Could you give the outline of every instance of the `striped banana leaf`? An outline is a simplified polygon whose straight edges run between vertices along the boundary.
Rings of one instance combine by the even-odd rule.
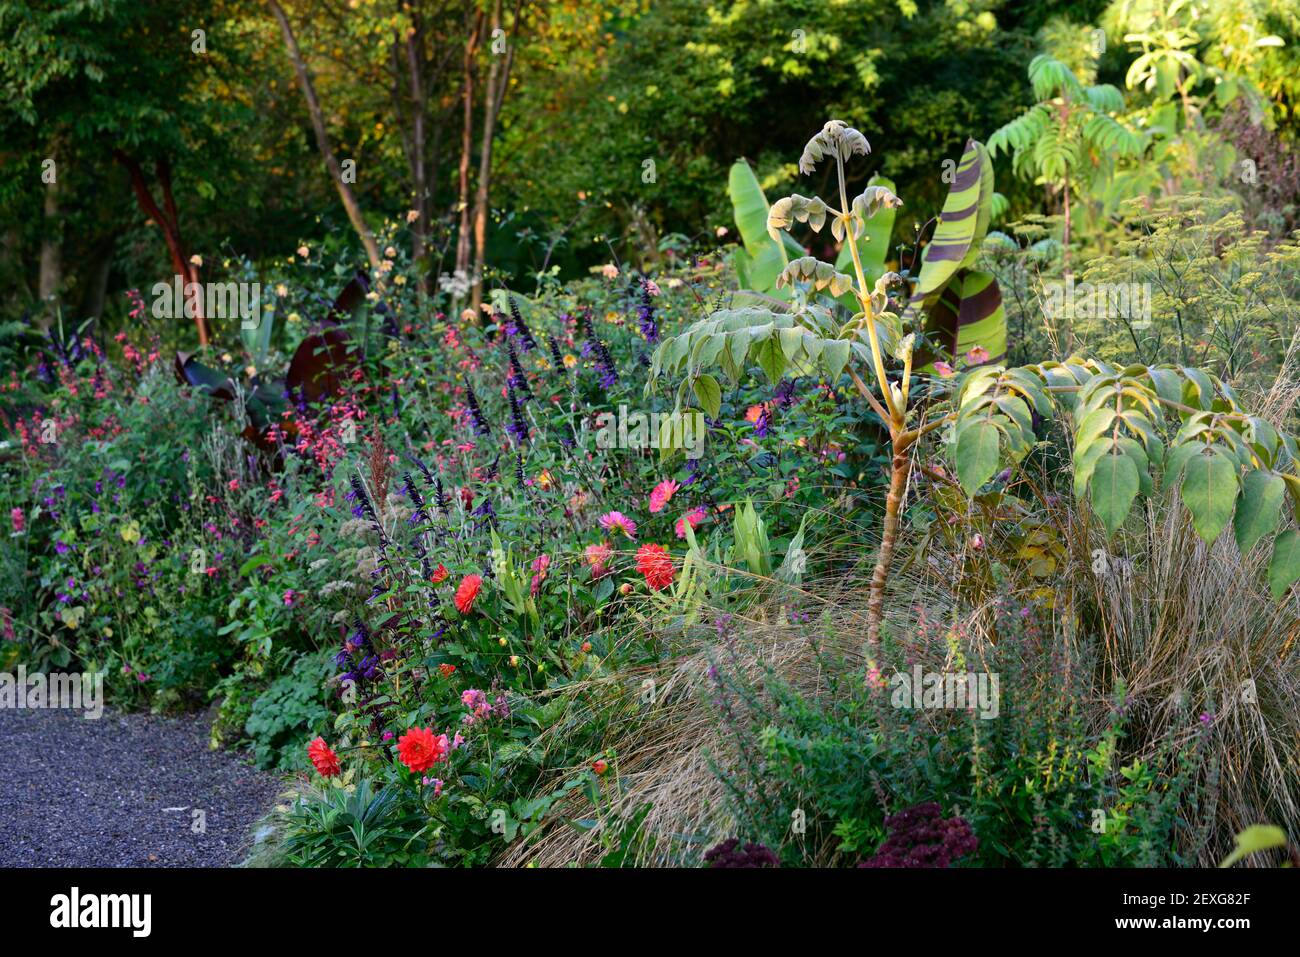
[[[931,242],[924,250],[921,269],[904,317],[913,320],[920,312],[925,314],[924,332],[947,352],[947,356],[925,356],[926,368],[937,358],[961,357],[978,345],[987,351],[991,362],[1005,357],[1007,333],[999,286],[992,275],[971,270],[992,217],[994,182],[992,163],[984,146],[973,139],[968,140]]]
[[[919,352],[917,366],[929,370],[935,360],[964,356],[977,346],[986,349],[989,363],[1001,362],[1005,357],[1007,345],[1007,324],[999,284],[990,273],[973,270],[961,270],[951,279],[927,314],[926,330],[930,339],[941,352]]]

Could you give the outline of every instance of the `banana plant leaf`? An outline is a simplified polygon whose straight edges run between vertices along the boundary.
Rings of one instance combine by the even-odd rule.
[[[732,202],[735,219],[744,247],[737,250],[733,261],[743,286],[788,301],[790,297],[790,290],[777,290],[775,281],[789,261],[790,255],[801,256],[806,253],[801,246],[785,233],[780,241],[774,240],[767,231],[767,217],[770,206],[757,179],[748,163],[744,159],[735,161],[729,173],[728,190]]]
[[[1007,341],[1006,321],[999,287],[993,275],[972,270],[991,220],[994,191],[993,167],[986,148],[974,139],[968,140],[932,239],[923,252],[921,269],[904,315],[905,322],[924,314],[924,331],[931,342],[941,347],[947,355],[923,354],[917,367],[930,372],[936,359],[960,357],[978,346],[987,351],[990,363],[1005,356]]]

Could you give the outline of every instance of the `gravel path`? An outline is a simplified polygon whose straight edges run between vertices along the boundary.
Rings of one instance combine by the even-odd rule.
[[[0,867],[64,866],[221,867],[238,863],[251,842],[250,827],[272,807],[282,784],[274,775],[258,771],[237,755],[207,749],[209,721],[203,715],[170,718],[106,711],[99,720],[86,720],[79,711],[0,709]],[[195,818],[195,809],[204,811],[205,821]]]

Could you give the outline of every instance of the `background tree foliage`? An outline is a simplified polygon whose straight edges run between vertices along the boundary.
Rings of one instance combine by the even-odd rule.
[[[999,209],[1060,214],[1060,198],[1079,191],[1075,241],[1103,246],[1124,198],[1165,193],[1190,179],[1203,192],[1233,173],[1237,150],[1276,158],[1259,170],[1268,191],[1247,218],[1281,233],[1292,223],[1295,170],[1286,165],[1295,130],[1297,11],[1279,0],[1237,0],[1203,9],[1152,0],[929,0],[743,0],[706,4],[691,0],[518,0],[288,0],[282,5],[319,105],[324,138],[337,158],[356,164],[352,195],[371,232],[388,220],[404,230],[404,254],[420,262],[427,292],[454,270],[481,273],[487,286],[527,277],[544,265],[570,277],[616,257],[644,264],[735,226],[724,183],[733,160],[746,158],[769,196],[791,187],[806,115],[841,117],[885,146],[854,171],[851,192],[880,175],[910,200],[893,241],[907,243],[941,206],[948,187],[939,174],[970,137],[986,139],[1037,101],[1027,73],[1031,59],[1046,52],[1083,86],[1121,90],[1104,111],[1149,145],[1140,157],[1100,156],[1108,141],[1083,138],[1077,164],[1114,172],[1087,197],[1049,164],[1029,169],[999,156]],[[304,243],[357,246],[272,6],[262,0],[169,1],[145,5],[118,0],[0,0],[0,128],[5,138],[0,196],[5,312],[47,324],[97,317],[128,288],[145,288],[179,270],[179,258],[200,257],[196,278],[211,278],[228,254],[262,262]],[[141,185],[165,208],[168,177],[177,222],[160,224],[139,197]],[[834,241],[827,236],[811,252],[834,260]],[[41,179],[45,159],[57,163],[57,184]],[[831,58],[850,60],[850,70],[830,70]]]

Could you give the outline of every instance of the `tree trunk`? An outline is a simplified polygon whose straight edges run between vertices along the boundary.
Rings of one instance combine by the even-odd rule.
[[[427,168],[425,149],[426,128],[425,123],[426,106],[423,79],[422,32],[417,20],[406,38],[406,50],[409,73],[409,89],[412,105],[412,139],[410,159],[414,191],[414,210],[417,216],[412,225],[412,260],[419,264],[425,255],[428,219]],[[427,293],[425,274],[426,270],[420,268],[421,289]]]
[[[870,649],[878,647],[884,608],[885,592],[896,546],[902,507],[904,502],[910,470],[909,442],[900,444],[898,434],[892,431],[891,444],[893,451],[891,462],[891,474],[882,528],[882,538],[869,589],[867,642]]]
[[[491,63],[485,96],[485,112],[480,150],[480,167],[474,214],[475,264],[472,306],[477,312],[482,300],[482,283],[486,253],[486,232],[489,207],[492,150],[496,123],[507,92],[513,60],[514,42],[513,36],[507,46],[504,63],[499,62],[495,53]],[[501,0],[496,0],[493,10],[492,28],[493,32],[501,28]],[[516,3],[512,24],[518,29],[520,4]]]
[[[473,27],[467,38],[464,50],[463,119],[459,168],[458,197],[459,224],[455,268],[456,272],[465,275],[469,274],[471,249],[470,240],[470,167],[473,143],[473,113],[475,57],[482,21],[481,14],[473,21]]]
[[[58,305],[63,280],[62,247],[62,228],[59,199],[60,188],[56,173],[55,181],[46,185],[43,203],[43,219],[40,257],[38,294],[41,301]]]
[[[91,268],[86,280],[81,299],[78,319],[92,319],[99,320],[102,316],[106,299],[107,287],[113,261],[117,235],[113,233],[99,239],[93,247]]]
[[[1064,272],[1067,277],[1071,274],[1071,258],[1070,254],[1071,234],[1071,219],[1070,186],[1068,175],[1065,180],[1064,193],[1063,261]]]
[[[180,276],[184,284],[199,283],[198,269],[189,259],[179,228],[177,210],[171,187],[169,163],[164,159],[156,161],[155,168],[162,192],[166,212],[158,206],[151,193],[141,168],[135,160],[119,149],[114,149],[114,156],[127,170],[139,205],[143,213],[159,225],[168,249],[175,275]],[[207,347],[209,340],[208,329],[204,312],[204,298],[200,290],[192,303],[200,347]]]
[[[279,25],[307,105],[316,140],[349,219],[361,240],[372,269],[378,271],[383,260],[376,240],[367,223],[350,184],[344,181],[341,168],[329,142],[321,108],[312,82],[286,14],[277,0],[266,0]]]

